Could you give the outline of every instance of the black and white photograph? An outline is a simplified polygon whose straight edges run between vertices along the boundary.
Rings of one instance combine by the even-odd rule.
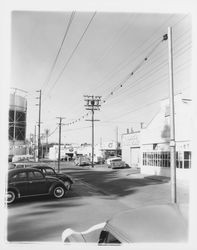
[[[2,237],[7,247],[27,243],[26,247],[34,245],[47,244],[64,248],[75,246],[122,246],[131,247],[135,244],[164,244],[182,245],[188,250],[192,237],[193,218],[191,214],[193,203],[193,187],[194,131],[197,125],[194,119],[193,56],[193,13],[188,11],[155,11],[133,10],[131,5],[124,10],[99,8],[78,8],[64,5],[63,9],[47,8],[47,2],[44,8],[12,8],[8,17],[9,39],[8,47],[9,55],[8,82],[4,83],[7,90],[1,100],[1,106],[5,108],[2,117],[4,145],[3,167],[3,210],[6,215]]]

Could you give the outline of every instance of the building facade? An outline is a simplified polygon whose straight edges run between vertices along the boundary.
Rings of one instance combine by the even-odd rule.
[[[130,167],[134,167],[139,168],[140,166],[140,154],[141,154],[140,150],[141,146],[140,141],[140,131],[136,131],[138,132],[134,132],[123,134],[122,137],[122,145],[121,143],[122,149],[122,160],[126,162]]]
[[[122,152],[123,160],[131,166],[139,166],[143,174],[170,176],[170,145],[169,147],[170,139],[170,118],[168,100],[161,101],[161,106],[160,110],[151,122],[146,128],[141,129],[141,131],[129,134],[124,134],[122,137]],[[176,160],[177,178],[189,178],[191,166],[191,119],[190,112],[191,100],[182,99],[180,94],[175,97],[175,130],[176,152]]]

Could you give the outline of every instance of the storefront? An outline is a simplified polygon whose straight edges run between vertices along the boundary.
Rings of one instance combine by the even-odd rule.
[[[133,132],[131,133],[123,134],[122,137],[122,144],[121,142],[122,148],[122,160],[124,161],[131,167],[139,168],[140,166],[140,153],[141,155],[140,148],[140,132]]]
[[[161,103],[161,110],[155,117],[146,129],[141,130],[141,154],[142,160],[141,169],[141,173],[157,175],[170,176],[170,149],[169,145],[170,137],[169,109],[168,102],[167,100]],[[190,115],[189,111],[190,105],[190,101],[179,98],[182,96],[177,96],[175,100],[175,129],[176,151],[176,160],[177,178],[185,179],[189,178],[191,166],[191,146],[190,142],[191,134],[190,136],[191,128]]]

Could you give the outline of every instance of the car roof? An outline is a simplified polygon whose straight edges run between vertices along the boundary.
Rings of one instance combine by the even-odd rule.
[[[110,158],[107,159],[110,160],[121,159],[121,157],[112,157]]]
[[[122,242],[178,242],[186,241],[187,239],[188,228],[187,227],[187,222],[183,216],[182,217],[181,210],[176,205],[170,204],[165,205],[158,205],[146,207],[138,208],[126,211],[119,214],[108,221],[106,226],[106,230],[111,232],[114,236]]]
[[[54,169],[52,167],[45,165],[37,165],[33,166],[33,168],[37,168],[42,169],[40,168],[45,168]]]
[[[35,169],[36,168],[20,168],[16,169],[12,169],[8,170],[8,174],[9,176],[17,173],[24,172],[35,171]],[[36,169],[38,172],[39,170]]]

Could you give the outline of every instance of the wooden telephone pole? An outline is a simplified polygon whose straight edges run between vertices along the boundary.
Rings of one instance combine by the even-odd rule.
[[[65,125],[63,124],[62,124],[62,120],[66,118],[62,117],[57,117],[55,118],[59,119],[59,125],[58,123],[59,127],[59,140],[58,155],[58,172],[60,172],[60,168],[61,154],[61,129],[62,125]]]
[[[95,121],[99,121],[100,120],[95,120],[94,117],[94,113],[96,110],[100,110],[100,106],[101,96],[93,96],[95,95],[90,96],[88,95],[84,95],[84,99],[86,103],[85,108],[86,106],[86,110],[90,110],[92,113],[92,119],[90,120],[85,120],[87,121],[91,121],[92,125],[92,160],[91,165],[92,163],[92,169],[94,166],[94,123]]]

